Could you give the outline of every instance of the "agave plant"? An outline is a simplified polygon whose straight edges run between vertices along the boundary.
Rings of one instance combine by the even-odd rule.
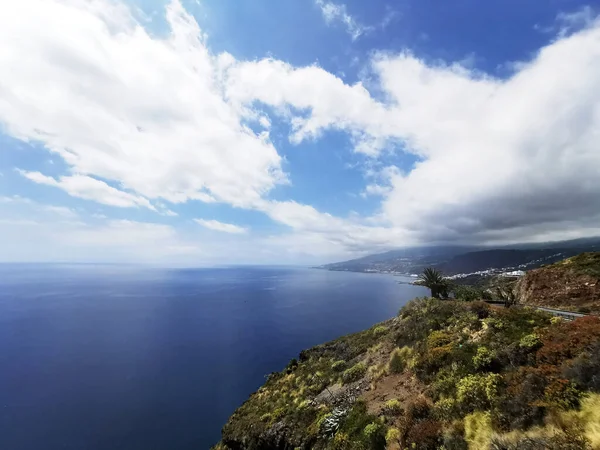
[[[431,267],[424,269],[418,280],[420,285],[427,287],[431,290],[431,296],[435,298],[448,298],[449,283],[447,279],[443,276],[441,272]]]
[[[332,413],[327,416],[322,423],[321,429],[323,436],[330,438],[333,437],[338,430],[340,426],[342,419],[347,415],[347,409],[339,408],[335,408]]]

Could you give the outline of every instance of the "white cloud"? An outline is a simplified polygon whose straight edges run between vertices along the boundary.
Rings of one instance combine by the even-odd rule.
[[[228,89],[229,96],[245,104],[257,100],[283,111],[289,104],[301,112],[291,119],[294,126],[293,143],[318,136],[328,129],[345,130],[356,138],[357,150],[376,158],[393,143],[400,143],[403,150],[417,157],[414,169],[406,174],[397,173],[389,179],[389,189],[383,200],[381,214],[389,223],[389,244],[403,244],[396,237],[416,236],[420,240],[455,240],[496,241],[534,238],[541,229],[553,228],[558,237],[565,218],[580,220],[582,226],[600,218],[600,153],[597,148],[600,118],[600,25],[597,20],[588,28],[550,43],[508,79],[496,79],[455,64],[428,64],[408,52],[397,55],[381,54],[373,58],[372,69],[386,98],[385,103],[375,100],[362,84],[348,85],[319,67],[294,68],[279,61],[269,60],[233,65],[229,72]],[[370,229],[366,234],[370,237],[378,235],[378,230]]]
[[[315,0],[316,5],[320,8],[322,14],[326,22],[329,24],[336,22],[340,22],[345,26],[347,33],[351,36],[354,41],[362,35],[372,31],[372,27],[362,25],[353,17],[347,12],[347,8],[345,4],[322,0]]]
[[[194,219],[196,223],[206,228],[217,231],[226,233],[237,234],[244,234],[248,232],[247,228],[241,227],[233,224],[225,223],[214,220]]]
[[[273,249],[286,242],[300,251],[342,254],[426,241],[508,242],[578,236],[594,232],[600,219],[600,153],[597,146],[600,126],[600,23],[585,14],[567,20],[587,23],[584,29],[560,35],[529,61],[520,62],[509,79],[497,79],[457,63],[427,62],[409,52],[376,54],[371,60],[369,81],[350,85],[316,65],[298,68],[279,60],[237,61],[230,54],[212,55],[199,28],[177,0],[167,7],[168,34],[164,37],[150,36],[125,8],[107,0],[23,0],[3,4],[0,16],[0,41],[12,43],[0,49],[0,120],[9,134],[25,141],[38,140],[69,166],[69,173],[55,179],[34,171],[23,173],[32,181],[58,187],[72,195],[115,206],[154,208],[168,215],[161,202],[217,202],[260,211],[291,229],[289,233],[269,238]],[[391,171],[369,180],[364,193],[381,196],[380,209],[371,217],[336,217],[292,200],[272,201],[268,195],[276,185],[287,182],[281,159],[269,137],[270,119],[259,108],[261,103],[293,127],[289,139],[295,145],[331,130],[348,132],[357,152],[368,157],[377,168],[402,151],[416,162],[407,172]],[[79,230],[80,242],[105,233],[119,243],[138,232],[146,243],[156,237],[167,248],[195,248],[195,244],[179,238],[173,228],[114,222],[104,228]],[[326,20],[343,22],[354,37],[356,23],[343,6],[318,0]],[[245,230],[235,225],[206,220],[202,225],[214,229]],[[255,121],[265,130],[257,134],[243,123]]]
[[[36,183],[57,187],[65,191],[72,196],[95,201],[99,203],[119,207],[144,207],[155,211],[155,209],[148,200],[142,197],[119,190],[109,185],[102,181],[86,176],[80,175],[64,176],[57,179],[44,175],[39,172],[29,172],[19,171],[23,176]]]
[[[166,17],[170,32],[163,38],[149,35],[124,5],[107,0],[86,1],[22,0],[15,2],[4,2],[0,8],[0,41],[12,43],[0,49],[0,118],[8,133],[20,139],[40,141],[69,166],[77,180],[92,177],[112,182],[135,195],[98,196],[117,206],[137,204],[148,207],[144,199],[163,199],[174,203],[192,200],[225,202],[238,206],[246,206],[270,191],[276,185],[287,180],[281,169],[281,158],[265,133],[258,135],[243,125],[239,112],[222,99],[218,77],[218,58],[208,52],[200,29],[191,16],[186,13],[178,0],[174,0],[167,6]]]

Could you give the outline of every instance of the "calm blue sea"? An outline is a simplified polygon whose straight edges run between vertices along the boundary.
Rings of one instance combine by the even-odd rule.
[[[391,276],[290,268],[246,268],[171,270],[115,266],[73,265],[0,265],[0,450],[206,450],[219,439],[221,427],[235,408],[263,383],[265,374],[280,369],[303,349],[348,333],[358,331],[396,314],[405,301],[426,293],[424,288],[397,283],[398,279]]]

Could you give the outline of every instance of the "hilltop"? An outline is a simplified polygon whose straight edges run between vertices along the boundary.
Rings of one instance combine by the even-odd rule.
[[[587,313],[600,313],[600,252],[591,252],[581,254],[541,268],[527,272],[516,284],[516,292],[522,304],[549,307]]]
[[[483,302],[464,302],[424,298],[414,300],[403,308],[398,316],[362,332],[346,336],[304,351],[281,372],[271,374],[264,385],[233,414],[222,430],[223,440],[214,448],[237,450],[351,449],[542,449],[600,449],[600,381],[596,375],[600,370],[600,318],[590,316],[568,323],[531,308],[493,308]]]

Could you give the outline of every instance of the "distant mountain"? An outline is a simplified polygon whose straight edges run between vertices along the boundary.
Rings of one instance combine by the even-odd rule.
[[[447,275],[470,274],[484,271],[521,270],[526,270],[539,267],[587,251],[600,250],[600,237],[567,241],[546,243],[524,244],[517,246],[494,248],[459,246],[434,246],[399,249],[342,262],[327,264],[320,267],[329,270],[345,271],[414,274],[420,272],[426,267],[432,266],[437,268]]]
[[[377,254],[370,255],[360,258],[352,260],[324,265],[321,268],[340,271],[373,272],[416,273],[422,271],[423,268],[449,261],[454,257],[461,254],[478,249],[477,247],[455,246],[434,246],[430,247],[418,247],[399,249]]]

